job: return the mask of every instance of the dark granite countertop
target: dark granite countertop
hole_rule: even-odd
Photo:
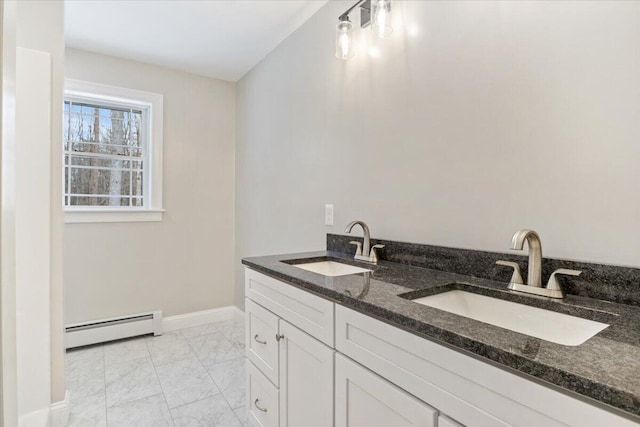
[[[375,266],[353,261],[352,257],[339,252],[321,251],[317,252],[247,258],[242,261],[248,267],[345,306],[380,319],[390,324],[489,361],[497,366],[508,368],[597,401],[619,410],[640,422],[640,393],[640,307],[570,295],[560,302],[508,291],[505,283],[453,273],[383,261]],[[579,346],[565,346],[514,332],[416,303],[409,299],[441,291],[443,287],[464,289],[496,297],[608,323],[609,327]],[[328,258],[339,258],[341,262],[373,269],[373,273],[328,277],[295,267],[291,264],[324,260]]]

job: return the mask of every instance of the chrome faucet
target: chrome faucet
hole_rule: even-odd
[[[357,246],[354,259],[373,263],[377,263],[378,261],[376,249],[384,248],[384,245],[377,244],[370,248],[370,230],[366,223],[362,221],[352,221],[345,227],[345,233],[351,233],[352,228],[356,225],[360,225],[362,227],[364,234],[364,240],[362,246],[356,241],[352,241],[349,243]]]
[[[510,249],[515,250],[523,250],[525,241],[528,243],[529,249],[528,272],[527,285],[539,288],[542,287],[542,255],[541,242],[539,236],[535,231],[526,229],[517,231],[513,236]]]
[[[497,261],[496,264],[511,267],[514,271],[507,289],[553,298],[560,299],[564,298],[564,293],[555,275],[561,274],[577,276],[581,274],[581,271],[566,269],[559,269],[554,271],[549,279],[545,288],[542,287],[542,253],[540,237],[535,231],[524,229],[516,232],[513,237],[510,248],[514,250],[523,250],[525,240],[528,244],[529,250],[528,271],[527,284],[524,284],[518,263],[506,261]]]

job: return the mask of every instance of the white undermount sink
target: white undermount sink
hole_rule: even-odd
[[[361,273],[373,271],[372,270],[350,265],[332,261],[322,261],[318,262],[314,262],[301,264],[295,264],[292,266],[327,276],[340,276]]]
[[[578,346],[610,325],[607,324],[557,312],[529,306],[460,290],[453,290],[412,300],[415,302],[486,323],[513,331],[567,346]]]

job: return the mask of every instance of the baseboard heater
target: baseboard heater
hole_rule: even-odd
[[[162,311],[151,312],[105,319],[94,321],[72,324],[66,326],[65,343],[67,349],[126,338],[149,334],[162,335]]]

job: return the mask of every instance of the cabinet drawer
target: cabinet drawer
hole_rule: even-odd
[[[247,403],[247,413],[249,425],[256,427],[278,427],[279,423],[279,394],[278,390],[255,366],[250,360],[246,361],[247,370],[246,379],[247,385],[246,389]]]
[[[282,318],[333,348],[334,340],[334,303],[255,271],[245,267],[245,296],[256,302]]]
[[[437,411],[433,408],[401,389],[344,356],[337,353],[335,374],[336,380],[335,390],[336,396],[335,427],[359,427],[363,426],[372,427],[432,427],[436,426]]]
[[[276,338],[278,331],[278,317],[264,308],[248,299],[245,300],[246,332],[246,350],[247,356],[261,372],[267,376],[277,387],[279,378],[279,343]]]

